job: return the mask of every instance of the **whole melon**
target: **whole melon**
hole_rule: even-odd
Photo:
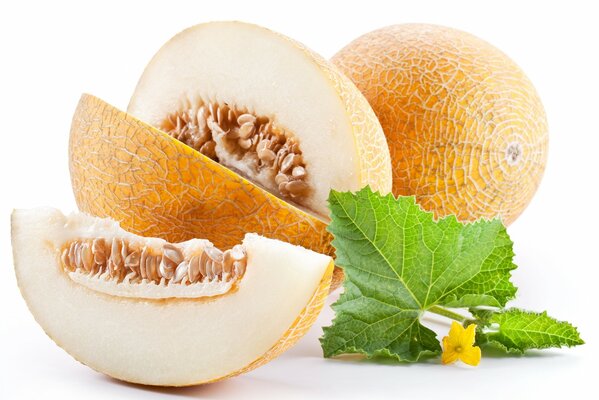
[[[491,218],[499,216],[506,225],[512,223],[528,205],[541,180],[547,159],[548,129],[544,108],[534,87],[522,70],[500,50],[473,35],[452,28],[421,24],[404,24],[387,27],[362,35],[333,56],[332,62],[353,81],[369,101],[381,123],[389,144],[393,170],[393,194],[398,195],[415,195],[423,208],[434,212],[437,217],[453,214],[463,221],[471,221],[482,217]]]

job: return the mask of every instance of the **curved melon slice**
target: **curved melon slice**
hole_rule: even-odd
[[[325,60],[297,42],[259,26],[238,22],[214,22],[195,26],[176,35],[160,49],[147,66],[130,101],[128,112],[140,119],[167,132],[280,197],[298,204],[324,219],[328,215],[327,200],[331,188],[339,190],[358,190],[369,184],[373,189],[389,192],[391,188],[391,174],[390,157],[382,129],[369,104],[353,84]]]
[[[141,237],[125,232],[114,221],[81,214],[66,216],[56,209],[15,210],[12,217],[12,239],[16,274],[21,291],[34,317],[52,339],[78,360],[96,370],[122,380],[143,384],[177,386],[211,382],[251,370],[275,357],[298,340],[314,321],[328,292],[333,266],[331,258],[299,247],[249,233],[240,245],[223,253],[206,240],[196,239],[172,245],[161,239]]]

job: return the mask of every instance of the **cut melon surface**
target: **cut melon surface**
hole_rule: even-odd
[[[122,230],[116,222],[79,213],[66,216],[56,209],[43,209],[15,210],[12,216],[12,238],[16,275],[21,292],[36,320],[53,340],[76,359],[94,369],[121,380],[150,385],[181,386],[211,382],[250,370],[272,359],[298,340],[314,322],[328,293],[333,267],[332,258],[290,244],[248,233],[240,246],[221,253],[209,241],[197,239],[171,245],[162,239],[141,237]],[[151,264],[149,255],[140,262],[132,253],[141,250],[164,261]],[[186,268],[168,268],[167,260],[173,260]],[[194,259],[200,267],[192,278]],[[218,261],[205,260],[198,264],[206,254]],[[101,239],[104,247],[92,247]],[[96,250],[93,259],[89,254],[92,248]]]
[[[191,27],[176,35],[161,48],[149,63],[139,81],[127,111],[141,120],[161,129],[181,134],[176,125],[187,125],[183,136],[200,149],[203,143],[201,128],[205,130],[206,140],[215,142],[213,158],[272,192],[295,202],[322,217],[328,216],[327,200],[330,189],[358,190],[369,183],[375,190],[390,191],[391,177],[390,161],[384,134],[370,106],[353,84],[325,60],[302,45],[284,36],[255,25],[238,22],[212,22]],[[305,172],[306,192],[293,196],[285,190],[280,191],[274,178],[278,169],[268,160],[253,157],[258,143],[247,149],[239,146],[238,119],[243,114],[259,119],[246,125],[254,133],[247,139],[264,140],[276,156],[286,142],[293,141]]]

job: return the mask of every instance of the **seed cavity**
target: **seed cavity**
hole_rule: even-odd
[[[173,137],[227,167],[235,170],[280,197],[302,204],[310,194],[311,188],[307,182],[308,176],[298,141],[295,137],[276,125],[271,118],[255,115],[246,109],[231,106],[226,103],[205,102],[201,100],[195,103],[187,101],[176,111],[166,116],[159,127]]]
[[[166,243],[160,248],[129,242],[121,238],[75,239],[63,245],[59,254],[62,267],[72,280],[94,290],[117,296],[153,299],[170,298],[195,298],[220,295],[226,293],[243,277],[247,264],[247,253],[241,244],[223,252],[212,245],[199,246],[191,251],[184,252],[182,248],[174,244]]]

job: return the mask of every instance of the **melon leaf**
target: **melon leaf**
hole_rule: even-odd
[[[442,350],[435,333],[421,324],[420,317],[433,306],[459,307],[482,306],[504,307],[507,301],[514,297],[516,289],[510,281],[511,272],[514,268],[512,242],[500,220],[482,220],[464,225],[451,216],[435,220],[432,214],[424,211],[417,205],[414,197],[381,196],[367,187],[356,193],[330,191],[329,200],[332,221],[327,229],[334,235],[333,244],[336,250],[336,264],[345,270],[344,292],[333,306],[336,316],[331,326],[325,328],[321,342],[325,357],[349,353],[361,353],[368,357],[381,356],[412,362],[428,354],[437,354]]]
[[[470,311],[478,320],[477,344],[492,344],[508,352],[520,354],[529,349],[540,349],[552,347],[573,346],[584,344],[576,327],[565,321],[559,321],[549,316],[545,312],[539,313],[513,308],[503,310],[483,310],[471,309]]]

